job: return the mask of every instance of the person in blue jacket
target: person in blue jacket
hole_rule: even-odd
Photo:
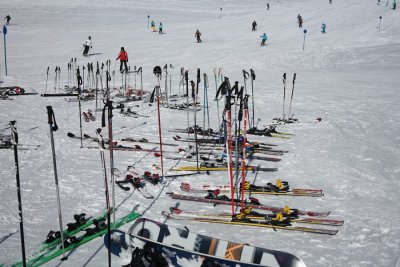
[[[265,43],[268,39],[266,33],[265,33],[261,36],[260,36],[262,40],[261,42],[261,46],[265,46],[266,44]]]
[[[159,34],[163,34],[163,26],[162,22],[160,22],[159,27]]]

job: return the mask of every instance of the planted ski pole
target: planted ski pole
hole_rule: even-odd
[[[254,129],[255,117],[255,112],[254,97],[255,99],[254,92],[254,88],[253,83],[256,77],[254,70],[250,69],[251,75],[251,85],[252,95],[251,94],[252,101],[252,126]],[[247,112],[249,113],[248,110]],[[249,124],[250,126],[250,123]]]
[[[197,128],[196,109],[196,95],[197,97],[196,91],[195,84],[193,80],[191,80],[192,91],[192,95],[194,111],[194,129],[195,145],[196,163],[197,171],[199,174],[199,165],[198,149],[197,130],[198,126]],[[198,69],[198,74],[200,70],[201,69]],[[188,108],[189,110],[189,105]]]
[[[82,90],[81,89],[81,84],[83,87],[83,80],[81,76],[80,77],[80,72],[79,67],[76,71],[77,78],[78,90],[78,104],[79,116],[80,128],[80,132],[81,148],[83,148],[83,141],[82,124],[82,119],[81,102],[81,94]]]
[[[162,141],[161,119],[160,108],[160,90],[161,90],[159,86],[155,86],[150,98],[150,103],[154,103],[154,99],[156,96],[157,100],[157,104],[158,118],[159,139],[160,147],[160,154],[161,172],[162,173],[161,177],[163,180],[164,172],[163,156]]]
[[[217,112],[218,116],[217,114],[218,120],[218,126],[219,128],[221,124],[220,120],[219,107],[219,99],[216,95],[215,101],[217,102]],[[214,73],[215,83],[216,89],[216,93],[217,95],[219,90],[218,85],[218,80],[217,75],[216,68],[213,69]]]
[[[204,94],[203,105],[203,130],[205,130],[206,128],[206,112],[207,114],[207,129],[211,129],[210,128],[209,113],[208,94],[208,78],[206,73],[203,73]]]
[[[163,70],[165,71],[165,96],[167,105],[167,107],[169,102],[168,97],[168,64],[165,64],[164,68],[163,66]]]
[[[107,177],[106,164],[104,151],[105,149],[105,145],[103,137],[101,133],[101,128],[97,128],[96,132],[99,142],[98,142],[100,150],[101,162],[103,172],[104,182],[104,186],[106,201],[107,213],[108,243],[111,244],[111,210],[109,196],[108,181]],[[111,267],[111,249],[108,249],[108,266]]]
[[[244,186],[245,182],[246,156],[246,145],[247,141],[246,137],[247,125],[248,102],[248,99],[249,95],[245,95],[245,96],[242,100],[242,105],[244,113],[243,116],[243,143],[242,160],[241,165],[242,163],[242,168],[241,195],[241,206],[243,210],[244,208],[244,190],[245,190]]]
[[[14,151],[15,166],[16,174],[17,195],[18,199],[19,221],[20,230],[21,242],[21,246],[22,258],[23,266],[26,267],[26,255],[25,251],[24,230],[23,223],[22,206],[21,193],[20,182],[19,169],[18,150],[17,145],[18,147],[18,135],[16,125],[16,121],[11,121],[10,124],[12,140]]]
[[[54,88],[54,93],[56,93],[57,83],[58,70],[58,66],[56,66],[55,69],[55,73]]]
[[[289,108],[288,119],[291,119],[294,114],[291,117],[291,109],[293,96],[295,84],[296,77],[296,73],[294,73],[293,78],[292,85],[292,89],[290,103]]]
[[[169,86],[170,94],[169,94],[171,97],[172,93],[172,75],[170,72],[169,79],[170,83]],[[171,64],[169,64],[169,68],[172,69],[174,69],[174,66]]]
[[[102,127],[106,127],[106,123],[105,118],[106,110],[108,111],[107,115],[108,121],[107,119],[108,125],[108,131],[110,158],[110,171],[112,187],[112,203],[114,212],[113,213],[113,221],[115,224],[115,213],[116,215],[115,208],[115,179],[114,174],[115,168],[114,168],[113,147],[113,140],[112,123],[112,119],[113,115],[112,112],[113,108],[112,104],[113,102],[109,99],[111,98],[107,98],[104,104],[105,104],[103,109],[102,118]],[[107,83],[106,82],[107,91],[109,91],[109,87],[108,83],[110,79],[110,75],[108,71],[106,71]]]
[[[50,136],[52,151],[53,162],[54,174],[55,181],[56,193],[58,208],[59,222],[61,238],[61,243],[63,254],[63,258],[60,260],[66,260],[68,257],[65,256],[64,238],[63,229],[62,217],[61,206],[59,191],[59,187],[57,170],[56,159],[54,140],[53,132],[57,131],[58,127],[55,118],[54,112],[52,108],[52,106],[46,106],[47,110],[48,118],[48,122],[50,130]]]
[[[49,67],[48,66],[46,76],[46,81],[45,92],[46,94],[48,83],[49,71]]]
[[[3,31],[4,47],[4,52],[5,68],[5,72],[6,76],[8,75],[7,68],[7,60],[6,45],[6,40],[7,28],[4,24],[3,26]]]
[[[188,71],[185,71],[185,75],[186,91],[186,97],[187,117],[187,126],[188,132],[187,130],[188,138],[187,136],[188,142],[188,150],[189,152],[191,148],[190,143],[190,130],[189,132],[190,124],[189,107],[189,101],[188,88],[189,82],[188,75]]]
[[[283,113],[282,120],[286,119],[285,118],[285,100],[286,84],[286,73],[284,73],[283,76],[283,86],[284,84],[283,92],[284,90],[283,99]]]
[[[232,217],[234,214],[234,208],[235,204],[234,199],[234,187],[233,176],[232,149],[232,135],[231,114],[231,98],[232,98],[230,90],[227,90],[226,100],[225,105],[224,113],[226,113],[227,117],[227,121],[225,121],[225,124],[227,124],[227,130],[226,147],[227,151],[228,167],[228,173],[230,180],[231,199],[232,201],[231,205],[232,207]]]

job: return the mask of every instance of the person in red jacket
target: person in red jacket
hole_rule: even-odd
[[[121,50],[116,60],[120,59],[120,72],[123,73],[123,68],[122,70],[123,66],[125,67],[124,69],[126,73],[128,70],[127,61],[128,63],[128,54],[125,50],[124,47],[121,47]]]

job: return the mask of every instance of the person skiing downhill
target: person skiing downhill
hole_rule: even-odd
[[[10,23],[11,18],[10,15],[8,15],[4,18],[6,21],[6,25],[9,25]]]
[[[260,36],[262,40],[261,42],[261,46],[265,46],[266,44],[265,43],[268,39],[267,35],[266,34],[265,32],[262,36]]]
[[[117,58],[116,59],[116,60],[120,59],[120,72],[123,73],[123,66],[125,67],[124,70],[126,73],[128,70],[128,65],[127,67],[128,58],[128,54],[125,50],[124,47],[121,47],[121,50]]]
[[[92,44],[91,37],[90,35],[83,45],[84,47],[83,55],[86,56],[87,56],[90,48],[92,48]]]
[[[195,37],[197,38],[197,42],[199,43],[202,42],[201,37],[201,33],[197,28],[195,35]]]
[[[271,9],[270,8],[270,6],[268,2],[267,4],[267,10]]]
[[[253,21],[252,26],[252,31],[256,31],[257,25],[256,21]]]

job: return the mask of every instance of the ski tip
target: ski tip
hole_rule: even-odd
[[[73,133],[69,132],[67,134],[68,137],[75,137],[75,135]]]

